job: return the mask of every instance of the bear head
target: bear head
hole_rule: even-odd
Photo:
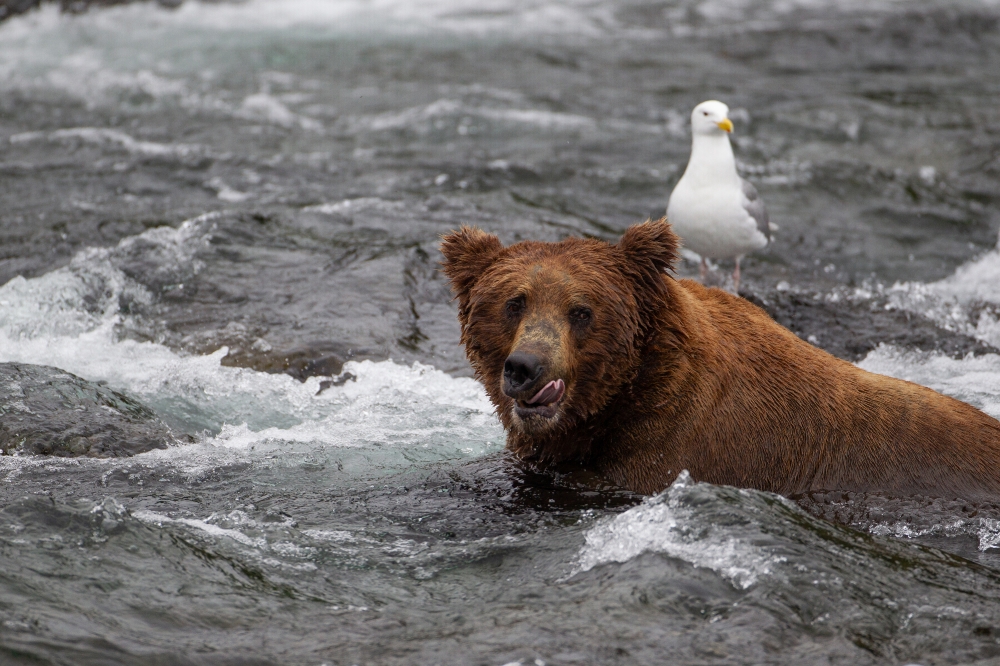
[[[593,239],[569,238],[557,243],[527,241],[504,247],[495,235],[467,226],[442,238],[443,267],[459,303],[459,320],[467,356],[508,432],[508,444],[519,456],[561,461],[586,455],[588,444],[578,432],[610,406],[640,369],[643,351],[656,325],[657,313],[665,309],[668,292],[665,273],[675,263],[680,241],[665,220],[651,221],[629,228],[616,245]]]

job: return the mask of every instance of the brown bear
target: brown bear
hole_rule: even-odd
[[[972,499],[1000,499],[1000,422],[966,404],[915,384],[866,372],[803,341],[743,298],[671,276],[680,242],[665,219],[632,226],[615,245],[598,240],[571,238],[555,243],[524,241],[505,248],[496,236],[467,226],[442,238],[443,268],[457,296],[463,344],[478,379],[482,382],[508,434],[506,446],[518,456],[543,463],[576,462],[629,489],[643,493],[661,492],[685,468],[696,480],[794,495],[817,490],[878,491],[894,495],[926,495]]]

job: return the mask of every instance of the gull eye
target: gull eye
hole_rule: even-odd
[[[707,111],[703,111],[703,115],[706,116],[710,115],[709,114]]]
[[[522,313],[525,307],[525,300],[524,296],[518,296],[507,301],[504,307],[504,312],[507,317],[513,319],[519,317]]]
[[[571,310],[569,314],[569,318],[572,325],[582,327],[588,325],[592,319],[592,312],[590,308],[585,307],[577,307]]]

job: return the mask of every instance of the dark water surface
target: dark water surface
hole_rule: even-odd
[[[70,17],[50,6],[0,24],[0,361],[54,366],[82,378],[51,407],[90,434],[94,400],[129,405],[173,430],[172,445],[123,460],[0,456],[0,664],[962,664],[1000,661],[1000,507],[939,500],[825,495],[790,500],[684,481],[645,501],[581,474],[542,475],[503,454],[503,432],[463,358],[451,296],[437,269],[439,235],[462,224],[476,224],[510,241],[583,235],[614,240],[627,225],[661,213],[689,154],[689,109],[710,97],[730,104],[739,168],[756,184],[779,228],[773,246],[745,260],[746,293],[805,338],[868,369],[920,382],[1000,416],[1000,114],[1000,9],[991,2],[710,2],[253,0],[243,3],[134,4]],[[0,413],[19,423],[34,419],[27,383],[0,371]],[[690,256],[679,274],[697,272]]]

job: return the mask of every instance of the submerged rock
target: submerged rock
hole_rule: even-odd
[[[221,360],[221,365],[232,367],[246,367],[262,372],[277,374],[287,374],[303,382],[308,378],[314,376],[332,377],[340,374],[347,359],[362,360],[365,356],[355,354],[345,345],[339,345],[333,342],[323,342],[312,344],[306,344],[290,349],[274,349],[259,339],[254,345],[231,344],[228,354]]]
[[[853,362],[858,362],[881,343],[890,344],[900,348],[942,352],[954,358],[960,358],[971,352],[975,355],[1000,352],[989,344],[966,335],[941,328],[932,321],[918,314],[900,310],[887,310],[878,302],[865,301],[853,302],[846,300],[834,302],[800,293],[775,291],[757,294],[744,290],[740,295],[766,311],[774,320],[800,337],[838,357]]]
[[[169,430],[150,409],[124,394],[85,380],[54,367],[16,363],[0,363],[0,452],[6,455],[29,454],[64,456],[122,457],[166,447],[174,440]]]

